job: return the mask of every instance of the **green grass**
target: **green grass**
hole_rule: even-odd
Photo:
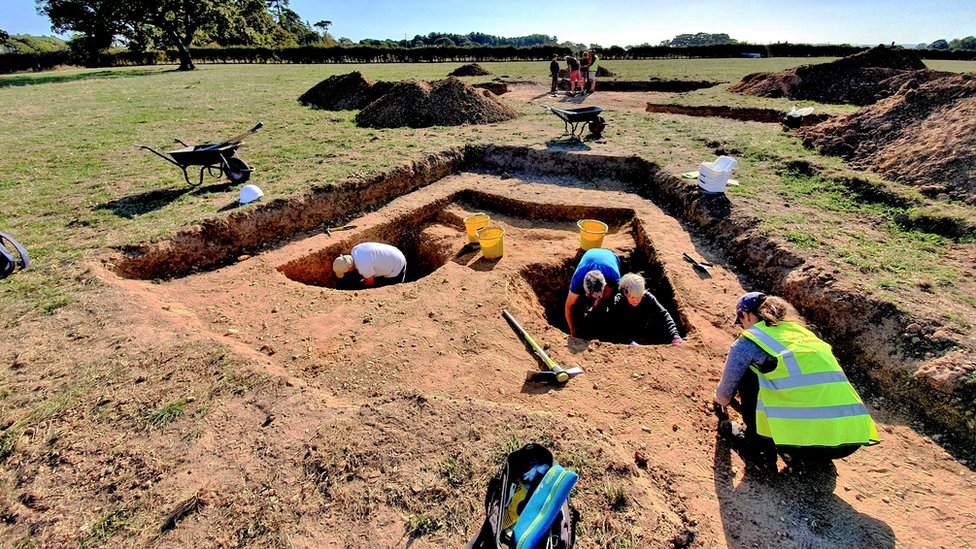
[[[79,542],[79,549],[102,546],[103,542],[126,527],[129,523],[131,519],[131,514],[127,511],[120,508],[102,515],[88,530],[88,535]]]
[[[184,414],[186,406],[190,402],[189,399],[181,398],[155,409],[145,412],[144,419],[147,427],[154,429],[160,429],[175,421]]]

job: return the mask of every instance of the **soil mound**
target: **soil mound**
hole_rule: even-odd
[[[611,77],[616,76],[616,74],[602,66],[599,66],[596,72],[597,77]]]
[[[805,144],[828,154],[843,156],[856,167],[873,169],[892,179],[919,187],[921,191],[932,194],[944,193],[971,203],[976,202],[976,76],[959,74],[926,81],[908,80],[895,95],[854,113],[802,130]]]
[[[499,101],[491,91],[476,89],[454,77],[430,83],[409,80],[394,84],[390,91],[364,108],[356,117],[357,126],[374,128],[448,126],[468,124],[485,124],[504,121],[518,116],[517,111]]]
[[[482,76],[491,74],[488,70],[476,63],[461,66],[449,74],[449,76]]]
[[[859,105],[868,105],[896,93],[907,80],[930,80],[947,74],[929,71],[917,54],[909,50],[878,46],[872,49],[825,64],[805,65],[777,73],[756,73],[748,75],[737,84],[728,89],[733,92],[764,97],[781,97],[810,100],[827,103],[847,103]]]
[[[300,96],[299,101],[303,105],[326,110],[352,110],[361,109],[388,91],[392,87],[392,83],[384,82],[373,82],[357,71],[348,74],[332,76],[316,85]]]

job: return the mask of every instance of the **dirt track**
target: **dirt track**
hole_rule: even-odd
[[[283,479],[274,496],[291,503],[275,515],[296,545],[334,547],[397,546],[404,541],[402,514],[433,510],[445,528],[415,540],[414,547],[458,546],[479,518],[485,466],[510,434],[549,441],[560,458],[584,470],[575,495],[583,514],[581,547],[603,547],[629,539],[635,546],[811,546],[888,547],[896,545],[962,547],[971,541],[976,490],[969,471],[885,410],[872,410],[882,429],[883,444],[838,462],[835,472],[765,481],[743,476],[743,462],[714,436],[715,419],[706,410],[733,332],[728,309],[743,288],[737,276],[722,266],[722,256],[648,201],[627,192],[617,182],[462,173],[444,178],[355,220],[355,231],[315,235],[220,269],[157,283],[101,275],[132,297],[134,323],[189,339],[215,339],[284,383],[249,406],[223,409],[206,438],[191,445],[178,472],[163,481],[168,494],[199,493],[209,503],[183,519],[165,540],[175,545],[195,545],[207,538],[207,526],[221,521],[220,495],[241,490],[240,475]],[[606,244],[653,277],[652,289],[665,298],[688,334],[686,345],[633,348],[570,338],[550,324],[553,301],[561,299],[567,278],[541,284],[534,272],[568,273],[579,252],[573,219],[592,216],[612,222]],[[365,239],[402,239],[411,234],[421,235],[405,247],[415,263],[441,267],[416,281],[383,289],[343,292],[298,281],[330,286],[330,254]],[[559,362],[583,366],[587,373],[559,390],[522,384],[524,370],[538,365],[499,315],[507,307]],[[507,230],[505,256],[495,263],[467,250],[459,218],[470,211],[486,211]],[[688,250],[721,264],[703,279],[680,256]],[[436,465],[449,456],[467,473],[453,485]],[[608,505],[610,486],[623,486],[624,505]]]

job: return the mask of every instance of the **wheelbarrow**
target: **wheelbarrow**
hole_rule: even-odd
[[[542,105],[543,108],[551,112],[564,121],[565,131],[573,137],[581,140],[584,130],[588,128],[593,137],[598,138],[600,137],[607,124],[601,115],[604,109],[600,107],[593,106],[570,109],[562,109],[546,105]]]
[[[191,186],[196,186],[202,184],[205,171],[212,177],[218,177],[223,173],[233,184],[242,183],[248,180],[253,170],[237,153],[238,148],[243,144],[245,138],[254,133],[264,125],[260,122],[246,132],[222,142],[197,145],[190,145],[177,138],[172,139],[176,143],[182,144],[184,148],[170,151],[163,153],[145,145],[134,145],[138,149],[145,149],[180,168],[187,183]],[[199,179],[195,184],[191,181],[187,169],[191,166],[201,166],[200,170]]]

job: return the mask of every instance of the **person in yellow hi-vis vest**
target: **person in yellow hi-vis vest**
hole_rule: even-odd
[[[848,456],[861,446],[878,444],[879,438],[874,421],[833,355],[830,345],[820,339],[798,321],[792,306],[781,298],[752,291],[740,297],[736,306],[736,324],[741,324],[744,330],[731,347],[714,400],[722,413],[738,391],[746,426],[744,437],[749,445],[762,452],[772,443],[778,452],[802,459],[836,459]]]

